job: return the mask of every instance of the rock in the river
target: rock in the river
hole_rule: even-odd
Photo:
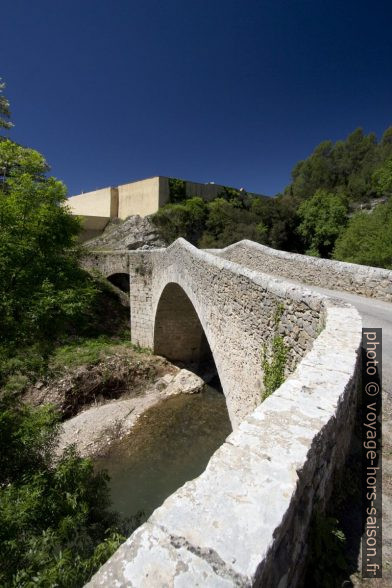
[[[192,372],[185,369],[181,369],[168,386],[166,390],[166,395],[170,396],[183,393],[184,394],[193,394],[201,392],[205,384],[204,380]]]

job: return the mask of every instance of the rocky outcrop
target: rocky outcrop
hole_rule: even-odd
[[[107,226],[104,231],[99,237],[90,240],[83,244],[84,247],[96,250],[148,250],[158,248],[165,247],[166,243],[162,240],[156,227],[154,226],[149,217],[143,217],[137,215],[128,217],[124,222],[118,219],[112,220]]]

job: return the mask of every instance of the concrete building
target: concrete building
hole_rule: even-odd
[[[67,201],[73,215],[81,216],[83,220],[83,227],[82,240],[84,241],[100,235],[110,220],[117,218],[123,220],[132,215],[139,215],[143,217],[155,213],[161,207],[170,201],[170,178],[161,176],[154,177],[113,187],[109,187],[70,197]],[[199,196],[208,201],[216,197],[224,190],[224,186],[212,183],[201,183],[184,181],[186,195],[190,197]]]

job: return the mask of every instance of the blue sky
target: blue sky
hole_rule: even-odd
[[[0,74],[6,82],[15,125],[10,137],[43,153],[52,167],[52,173],[66,183],[71,194],[159,174],[200,181],[213,181],[271,195],[280,191],[289,183],[291,168],[324,139],[340,139],[359,126],[379,134],[392,123],[392,2],[386,1],[340,0],[76,0],[17,0],[3,4],[0,40]]]

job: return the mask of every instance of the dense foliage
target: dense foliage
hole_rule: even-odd
[[[57,437],[57,414],[48,406],[37,409],[31,409],[19,403],[14,396],[3,395],[0,401],[0,586],[10,586],[77,587],[82,585],[101,564],[105,561],[125,538],[118,532],[118,522],[116,516],[110,512],[106,473],[94,473],[91,461],[78,457],[72,448],[66,451],[54,465],[53,458]]]
[[[196,244],[201,236],[205,224],[206,214],[206,206],[204,201],[200,198],[196,197],[174,204],[170,203],[160,209],[154,217],[154,221],[158,226],[163,237],[167,243],[170,243],[179,237],[183,237],[192,243]]]
[[[346,228],[341,234],[336,241],[333,255],[335,259],[373,266],[378,266],[392,269],[392,198],[387,203],[377,206],[371,214],[364,211],[358,212],[351,217]]]
[[[294,199],[301,201],[310,197],[320,188],[342,194],[351,202],[363,202],[377,195],[372,179],[374,171],[386,161],[392,158],[392,128],[388,128],[378,144],[374,133],[365,136],[362,130],[358,129],[349,135],[345,141],[338,141],[334,144],[330,141],[325,141],[320,144],[307,159],[298,163],[292,171],[292,182],[284,192]]]
[[[0,137],[0,446],[0,586],[78,587],[83,585],[97,568],[110,556],[124,538],[120,533],[122,526],[109,508],[109,498],[106,473],[94,473],[92,461],[78,457],[72,448],[55,457],[58,435],[58,416],[49,405],[32,410],[20,401],[20,393],[39,376],[46,373],[49,357],[60,343],[89,335],[120,330],[124,325],[121,313],[109,312],[115,319],[108,329],[105,319],[98,317],[98,306],[109,308],[115,296],[99,282],[80,269],[76,240],[80,223],[66,208],[66,190],[62,183],[47,175],[48,167],[43,157],[37,152]],[[0,128],[10,128],[8,102],[1,94],[3,87],[0,83]]]
[[[10,111],[10,107],[9,102],[5,96],[4,97],[3,91],[5,87],[5,83],[1,81],[0,77],[0,128],[8,129],[12,127],[12,124],[9,119],[11,114]]]
[[[227,188],[214,200],[207,202],[200,198],[187,198],[185,182],[171,179],[170,190],[171,203],[159,210],[152,218],[168,243],[179,237],[184,237],[194,244],[204,248],[223,247],[242,239],[250,239],[279,249],[319,256],[363,263],[384,267],[392,267],[392,234],[390,228],[390,216],[387,202],[392,195],[392,127],[387,129],[378,143],[374,134],[365,135],[360,128],[350,134],[345,141],[323,141],[307,159],[298,163],[293,170],[291,183],[282,193],[273,198],[263,198]],[[372,235],[372,240],[361,233],[366,227]],[[359,213],[365,206],[369,211]]]
[[[46,176],[47,164],[41,155],[33,150],[22,147],[9,140],[2,140],[0,145],[0,270],[2,278],[0,284],[0,314],[2,318],[2,327],[0,335],[0,345],[13,343],[24,344],[33,341],[54,339],[69,324],[79,322],[96,297],[97,290],[92,280],[79,267],[75,244],[75,238],[79,231],[79,220],[70,214],[64,205],[66,201],[66,190],[62,183],[51,177]]]
[[[176,203],[181,202],[187,198],[185,182],[182,180],[174,178],[169,178],[168,182],[169,186],[169,203]]]
[[[307,249],[308,254],[325,257],[329,257],[333,249],[334,244],[337,238],[345,226],[347,221],[348,207],[346,199],[338,193],[328,192],[324,189],[318,189],[312,196],[301,203],[298,209],[298,215],[301,222],[298,227],[298,233],[302,236]]]
[[[262,240],[265,228],[254,207],[260,203],[245,193],[229,189],[227,189],[217,198],[208,203],[199,197],[188,198],[174,204],[171,203],[163,207],[153,216],[153,220],[160,230],[163,238],[169,243],[182,236],[195,245],[208,248],[223,247],[233,242],[244,239]]]

